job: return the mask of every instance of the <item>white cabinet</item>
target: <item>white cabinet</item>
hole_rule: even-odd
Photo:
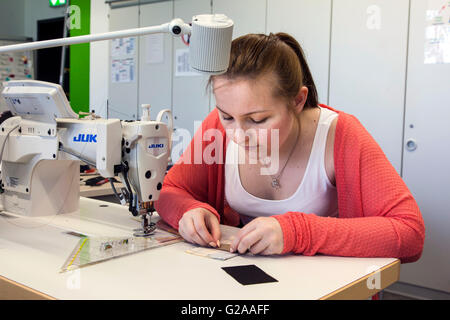
[[[303,50],[317,88],[319,98],[319,102],[327,104],[328,100],[329,53],[330,43],[331,5],[331,0],[268,0],[267,5],[267,33],[285,32],[293,36],[299,43]]]
[[[329,93],[329,105],[354,115],[358,118],[379,144],[399,174],[401,170],[401,151],[403,127],[408,25],[408,14],[409,0],[390,1],[386,0],[334,0],[333,5],[331,37],[331,51]]]
[[[142,113],[141,104],[151,104],[151,119],[154,120],[161,109],[172,109],[172,43],[172,36],[168,34],[156,34],[139,37],[139,107],[138,109],[139,119]],[[140,27],[154,26],[162,24],[172,20],[173,16],[173,5],[172,1],[167,1],[141,5],[139,19]]]
[[[114,41],[110,39],[110,54],[109,58],[110,64],[109,69],[109,97],[107,109],[107,116],[110,118],[118,118],[124,120],[136,120],[138,108],[138,78],[139,74],[138,57],[138,43],[137,38],[133,38],[134,43],[133,48],[128,51],[124,50],[113,50]],[[136,6],[113,9],[110,12],[110,31],[115,31],[139,27],[139,8]],[[119,75],[121,69],[129,73],[124,78],[120,79],[114,78]],[[130,81],[122,82],[124,79]],[[124,66],[117,65],[124,63]],[[112,63],[116,63],[114,67]]]
[[[234,24],[233,31],[233,40],[243,35],[250,33],[266,33],[266,12],[267,10],[266,1],[256,0],[248,0],[244,1],[238,0],[212,0],[212,13],[224,14],[233,20]],[[215,102],[214,95],[211,93],[210,110],[215,109]]]
[[[400,281],[443,291],[450,293],[450,258],[448,254],[450,242],[450,193],[449,189],[450,173],[449,167],[450,151],[450,64],[425,64],[425,48],[426,16],[427,10],[440,9],[440,7],[427,7],[427,1],[411,1],[411,9],[406,97],[405,129],[403,167],[403,178],[413,194],[421,210],[425,222],[426,232],[426,237],[423,255],[417,263],[402,265]]]
[[[249,33],[265,33],[266,25],[266,1],[256,0],[212,0],[212,13],[216,13],[225,14],[234,21],[233,35],[233,39]]]
[[[206,89],[209,76],[204,74],[187,72],[182,68],[183,64],[178,61],[183,59],[188,60],[188,47],[184,44],[180,38],[173,38],[173,47],[174,49],[172,53],[174,69],[172,74],[173,88],[172,92],[174,125],[176,129],[173,138],[172,160],[175,162],[193,138],[195,122],[200,123],[205,119],[209,112],[210,92]],[[174,17],[183,19],[187,23],[191,22],[194,15],[209,13],[211,12],[211,7],[210,0],[174,0]]]

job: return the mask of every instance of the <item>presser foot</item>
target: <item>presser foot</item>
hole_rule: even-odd
[[[156,229],[156,224],[152,222],[146,227],[144,228],[139,228],[132,230],[134,231],[133,235],[137,237],[148,237],[154,234],[154,232]]]
[[[133,229],[134,233],[133,235],[137,237],[148,237],[154,234],[154,232],[156,229],[156,224],[152,222],[149,221],[148,216],[147,214],[141,216],[142,222],[142,226],[141,228]]]

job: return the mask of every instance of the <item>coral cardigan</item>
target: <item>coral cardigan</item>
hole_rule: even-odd
[[[319,106],[338,112],[334,146],[334,160],[336,184],[338,199],[338,217],[320,217],[311,212],[284,212],[274,213],[274,218],[278,220],[282,229],[284,242],[283,253],[297,253],[305,255],[323,254],[328,255],[360,257],[393,257],[400,258],[402,263],[417,261],[421,256],[425,235],[425,228],[419,208],[404,182],[390,163],[379,146],[357,119],[353,116],[324,105]],[[154,206],[162,219],[178,230],[178,223],[185,212],[195,208],[205,208],[215,214],[221,223],[235,226],[239,225],[239,214],[224,204],[224,194],[226,135],[216,109],[209,114],[195,134],[194,138],[178,162],[170,169],[165,178],[159,199]],[[206,158],[202,161],[202,154],[212,155],[216,161]]]

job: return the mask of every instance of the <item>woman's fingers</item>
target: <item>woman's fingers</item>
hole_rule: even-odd
[[[242,254],[248,250],[254,254],[270,255],[273,254],[280,254],[283,249],[283,236],[281,227],[276,219],[271,217],[260,218],[262,217],[253,220],[236,234],[236,237],[233,241],[229,252],[233,252],[237,251]]]
[[[193,219],[188,219],[186,222],[186,232],[188,239],[184,238],[187,240],[194,243],[204,246],[206,246],[207,243],[204,241],[202,239],[199,235],[195,227]]]
[[[242,254],[246,252],[248,250],[259,241],[262,239],[263,235],[260,231],[256,229],[251,231],[243,236],[241,238],[237,247],[236,246],[236,251],[237,251]]]
[[[197,234],[202,240],[205,244],[205,245],[208,244],[212,246],[216,246],[216,241],[210,233],[205,223],[205,218],[206,217],[197,215],[193,217],[193,221],[194,227],[196,230]]]
[[[216,216],[214,215],[208,215],[206,218],[206,223],[207,227],[211,234],[214,242],[215,243],[219,246],[221,245],[217,242],[220,240],[221,236],[220,225],[218,220]]]
[[[242,254],[248,251],[254,254],[268,255],[281,253],[283,249],[283,236],[281,228],[277,220],[271,217],[264,218],[259,218],[255,219],[238,231],[231,243],[230,252],[238,252]],[[205,209],[199,208],[187,212],[179,222],[179,232],[184,239],[190,242],[204,246],[218,247],[221,234],[219,222],[216,216],[211,212]]]
[[[255,229],[255,225],[251,223],[253,222],[253,221],[246,225],[236,233],[232,242],[231,243],[230,252],[232,252],[236,251],[240,244],[240,243],[244,237]]]
[[[263,254],[264,256],[264,251],[268,249],[270,246],[270,242],[268,242],[266,238],[262,237],[259,241],[252,245],[249,249],[250,252],[255,255],[258,254]]]
[[[243,240],[245,236],[251,232],[256,229],[257,225],[255,222],[255,220],[252,220],[252,221],[239,230],[235,235],[233,240],[231,244],[230,251],[232,252],[236,251],[239,246],[241,241]]]
[[[204,246],[209,245],[215,247],[217,246],[217,242],[220,238],[220,226],[217,217],[211,212],[201,208],[196,208],[185,213],[179,222],[179,233],[186,241]]]
[[[274,253],[272,248],[270,245],[258,254],[263,255],[272,255],[277,253]]]

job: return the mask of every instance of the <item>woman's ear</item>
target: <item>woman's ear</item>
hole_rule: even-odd
[[[308,95],[308,89],[306,86],[302,86],[299,91],[295,99],[295,110],[299,113],[302,111],[306,103]]]

